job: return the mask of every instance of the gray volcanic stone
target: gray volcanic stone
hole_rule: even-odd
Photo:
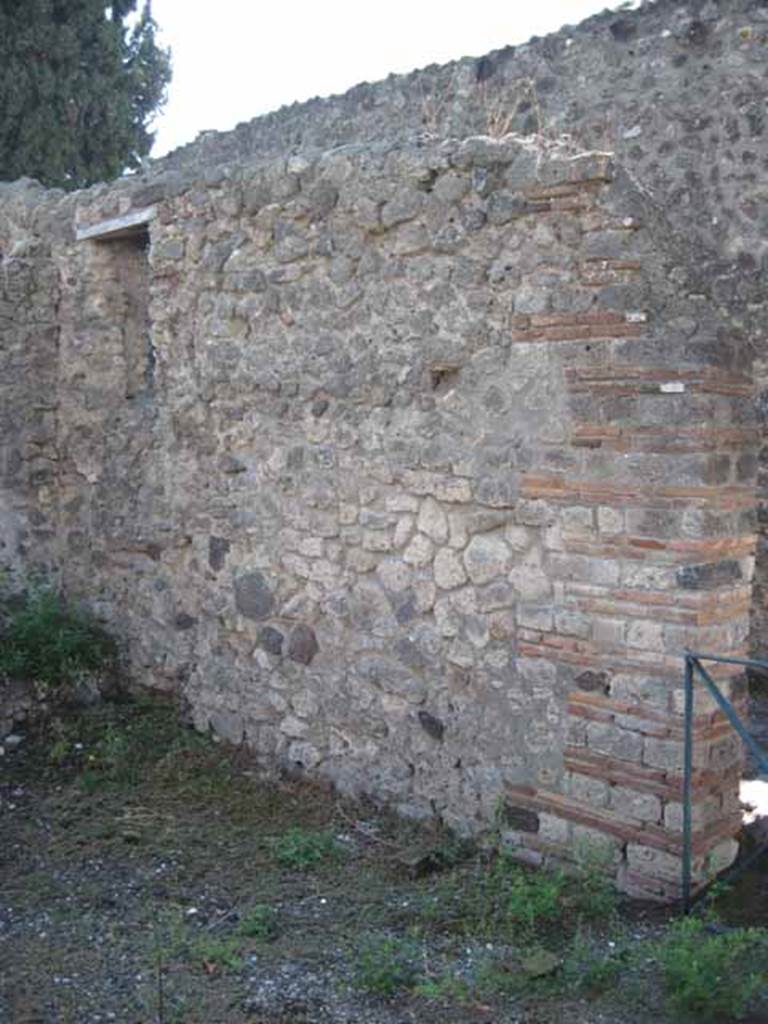
[[[270,626],[264,626],[259,633],[259,643],[262,648],[269,653],[277,656],[281,655],[284,641],[284,634],[275,628]]]
[[[442,741],[445,730],[445,725],[441,720],[429,712],[421,709],[418,713],[418,719],[420,724],[423,729],[429,736],[438,741]]]
[[[274,598],[265,576],[260,571],[255,571],[237,578],[234,585],[236,606],[239,613],[248,619],[259,620],[268,617],[273,609]]]
[[[309,665],[319,650],[319,646],[314,631],[308,626],[304,624],[298,624],[291,632],[288,643],[288,656],[294,661],[305,665]]]
[[[209,536],[209,554],[208,558],[210,567],[215,571],[220,570],[224,565],[226,560],[226,556],[230,549],[230,542],[224,538],[216,536]]]

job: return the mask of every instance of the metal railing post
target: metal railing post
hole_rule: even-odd
[[[685,699],[684,742],[683,816],[683,846],[682,887],[683,907],[686,914],[690,912],[692,873],[692,783],[693,759],[693,706],[694,702],[693,683],[693,657],[686,653],[685,662],[684,695]]]

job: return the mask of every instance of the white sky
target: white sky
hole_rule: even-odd
[[[174,73],[165,110],[156,123],[157,137],[152,156],[158,156],[194,138],[201,130],[233,128],[236,124],[292,102],[342,92],[363,81],[375,82],[391,72],[402,72],[467,56],[474,56],[576,23],[608,6],[618,7],[618,0],[373,0],[218,0],[153,0],[153,14],[161,31],[160,42],[171,47]]]

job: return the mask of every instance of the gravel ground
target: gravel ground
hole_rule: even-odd
[[[591,987],[564,976],[577,925],[570,910],[544,930],[516,935],[478,927],[476,895],[488,881],[488,857],[471,856],[445,834],[408,827],[367,806],[342,804],[328,793],[301,782],[274,782],[260,778],[241,752],[224,750],[178,727],[169,711],[143,705],[105,708],[48,723],[0,758],[0,1023],[5,1024],[341,1024],[651,1024],[671,1020],[661,1002],[659,973],[647,951],[666,926],[667,915],[654,908],[630,907],[590,925],[585,941],[592,952],[628,951],[608,981]],[[538,973],[526,958],[536,946],[547,947],[552,963]],[[732,904],[743,918],[751,898],[740,895]],[[490,963],[493,984],[476,983]],[[396,974],[407,960],[408,983]]]

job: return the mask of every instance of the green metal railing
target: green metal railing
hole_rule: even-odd
[[[697,675],[704,683],[718,706],[726,716],[736,732],[749,749],[758,764],[760,772],[768,774],[768,754],[755,740],[749,732],[730,701],[722,692],[702,663],[704,661],[736,665],[768,673],[768,661],[711,655],[686,651],[685,656],[684,786],[683,797],[683,850],[682,891],[684,908],[687,914],[691,906],[692,872],[692,809],[693,745],[694,685]],[[750,864],[768,848],[764,846],[748,859]],[[740,870],[745,869],[749,864],[743,863]]]

